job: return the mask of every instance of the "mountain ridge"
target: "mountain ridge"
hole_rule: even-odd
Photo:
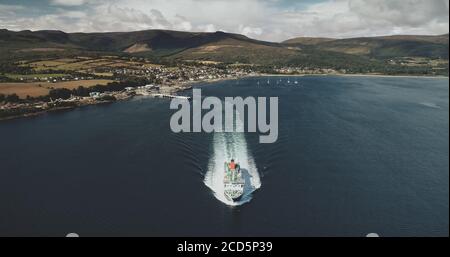
[[[449,33],[441,35],[397,35],[373,37],[362,37],[338,39],[326,38],[317,38],[315,44],[307,44],[312,38],[304,37],[295,38],[282,42],[282,44],[293,46],[302,47],[313,45],[315,49],[363,56],[367,56],[373,58],[408,57],[422,57],[448,59]]]
[[[155,61],[166,61],[170,62],[185,61],[209,61],[227,63],[238,63],[271,66],[297,66],[321,68],[356,70],[382,70],[393,59],[416,57],[420,58],[448,60],[448,34],[435,36],[404,35],[339,39],[327,38],[295,38],[279,43],[257,40],[240,34],[221,32],[189,32],[165,30],[148,30],[125,32],[68,33],[56,30],[25,31],[12,31],[0,28],[0,55],[5,59],[21,60],[41,58],[50,58],[88,54],[99,55],[105,54],[122,55],[150,58]]]

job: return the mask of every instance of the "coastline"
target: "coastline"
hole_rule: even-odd
[[[3,117],[0,117],[0,122],[24,118],[29,118],[39,116],[43,114],[53,112],[67,110],[71,110],[87,106],[105,104],[126,101],[141,95],[131,95],[127,97],[120,97],[113,101],[101,101],[95,100],[87,102],[78,102],[71,106],[66,106],[54,107],[47,109],[34,112],[30,112],[22,114]],[[230,80],[234,80],[245,77],[247,76],[240,76],[242,77],[229,78],[225,78],[207,79],[199,81],[190,81],[182,83],[176,84],[171,89],[170,93],[175,94],[192,89],[193,85],[204,83],[212,83]],[[113,94],[121,94],[121,91],[117,91],[115,92],[110,92]]]
[[[0,122],[5,121],[16,120],[14,119],[29,118],[36,117],[44,114],[49,113],[61,111],[68,111],[89,106],[96,105],[108,104],[118,102],[125,101],[131,99],[132,97],[124,99],[119,99],[115,101],[100,101],[91,103],[87,103],[79,104],[72,106],[66,106],[56,107],[45,110],[43,110],[35,112],[26,113],[19,115],[14,115],[6,117],[0,117]]]
[[[183,83],[175,84],[174,88],[171,89],[171,93],[175,94],[186,91],[193,88],[195,85],[202,84],[209,84],[217,82],[230,81],[245,78],[268,77],[296,77],[319,76],[353,77],[394,78],[415,78],[438,79],[448,79],[448,76],[429,76],[407,75],[394,75],[372,74],[338,74],[340,73],[332,74],[273,74],[262,73],[258,74],[249,74],[241,76],[235,77],[218,78],[212,79],[207,79],[199,81],[190,81]],[[70,110],[86,106],[104,104],[117,102],[126,101],[133,98],[139,95],[132,95],[132,96],[119,98],[114,101],[93,101],[89,102],[77,103],[73,106],[66,106],[56,107],[40,111],[26,113],[18,115],[14,115],[5,117],[0,117],[0,122],[5,121],[23,118],[35,117],[46,113],[66,110]],[[119,94],[121,92],[112,92],[113,94],[115,93]]]
[[[331,74],[329,73],[326,73],[322,74],[263,74],[248,76],[249,77],[297,77],[318,76],[335,76],[340,77],[338,76],[345,77],[378,77],[383,78],[381,77],[390,78],[421,78],[440,79],[449,78],[449,76],[430,76],[426,75],[422,76],[418,75],[395,75],[375,74],[371,74],[357,73],[353,74],[335,73]]]
[[[418,78],[437,79],[447,79],[450,77],[446,76],[429,76],[409,75],[393,75],[373,74],[337,74],[334,76],[351,77],[370,77],[389,78]]]

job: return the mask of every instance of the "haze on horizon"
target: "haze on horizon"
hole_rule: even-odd
[[[281,41],[300,36],[313,37],[329,37],[338,38],[411,34],[418,35],[437,35],[449,33],[449,0],[303,0],[299,1],[291,0],[135,0],[122,1],[110,0],[0,0],[0,28],[12,30],[61,30],[67,32],[94,32],[131,31],[151,29],[162,29],[186,31],[207,32],[222,31],[242,34],[252,38],[269,41]]]

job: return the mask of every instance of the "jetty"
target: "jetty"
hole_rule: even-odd
[[[158,98],[171,98],[182,99],[189,100],[192,98],[187,96],[172,95],[168,94],[154,93],[156,94],[151,94],[151,96]]]

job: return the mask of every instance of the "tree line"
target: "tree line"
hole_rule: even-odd
[[[1,102],[12,103],[16,103],[20,101],[20,99],[18,95],[14,93],[12,94],[7,95],[1,94],[0,95],[0,104]]]

